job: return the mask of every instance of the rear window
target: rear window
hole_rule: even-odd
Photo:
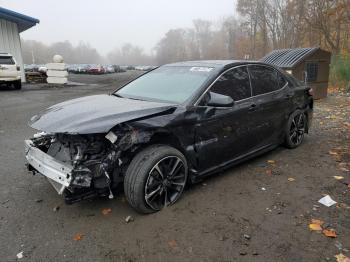
[[[8,56],[0,56],[0,64],[5,65],[13,65],[15,64],[13,58]]]
[[[295,78],[294,76],[290,75],[286,75],[286,76],[288,79],[289,83],[293,84],[291,85],[294,86],[303,86],[304,84],[303,82]]]

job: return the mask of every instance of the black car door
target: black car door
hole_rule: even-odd
[[[216,166],[231,160],[242,154],[248,152],[253,146],[250,139],[250,127],[252,124],[250,120],[250,110],[253,103],[251,95],[251,89],[248,71],[246,66],[240,66],[227,71],[221,75],[211,87],[200,101],[197,111],[199,116],[199,120],[196,126],[196,148],[198,156],[200,171],[206,170],[207,168]],[[228,108],[212,107],[207,105],[206,95],[214,93],[229,96],[235,101],[234,105]]]
[[[249,70],[253,92],[253,96],[255,107],[255,109],[252,115],[253,120],[256,124],[253,138],[255,141],[257,148],[265,146],[265,145],[274,144],[281,142],[281,133],[282,135],[287,115],[288,108],[290,107],[290,99],[292,95],[288,86],[287,82],[281,74],[275,69],[271,67],[262,65],[250,65]]]

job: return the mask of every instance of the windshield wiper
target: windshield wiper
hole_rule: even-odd
[[[146,101],[148,100],[143,100],[138,98],[126,97],[128,99],[142,101]]]
[[[112,93],[112,95],[120,98],[124,98],[124,97],[116,93]]]

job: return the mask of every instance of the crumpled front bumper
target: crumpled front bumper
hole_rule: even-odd
[[[35,170],[44,176],[47,177],[50,182],[60,195],[62,194],[66,187],[67,187],[71,184],[73,167],[70,165],[57,160],[51,156],[42,151],[38,148],[34,146],[33,142],[30,140],[25,140],[25,156],[29,165],[28,167]]]

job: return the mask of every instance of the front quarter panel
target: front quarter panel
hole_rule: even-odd
[[[196,158],[194,150],[194,126],[197,120],[197,115],[194,110],[189,109],[185,107],[179,107],[171,114],[161,115],[129,122],[123,123],[123,125],[128,125],[137,135],[136,144],[139,143],[141,147],[154,143],[161,143],[170,145],[175,147],[185,155],[191,167],[196,166]],[[114,131],[117,133],[120,126],[116,126],[110,131]]]

